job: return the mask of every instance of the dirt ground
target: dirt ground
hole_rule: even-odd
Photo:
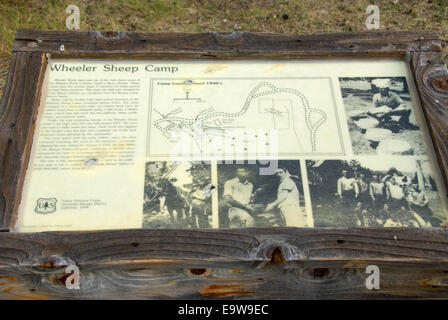
[[[313,211],[314,225],[317,227],[356,227],[356,221],[353,214],[352,210],[346,209],[342,209],[339,204],[335,195],[333,202],[322,204],[314,201],[312,207]],[[433,214],[435,216],[441,219],[446,219],[442,224],[447,224],[446,217],[436,214],[443,212],[441,203],[437,191],[425,191],[425,192],[429,199],[429,207]]]

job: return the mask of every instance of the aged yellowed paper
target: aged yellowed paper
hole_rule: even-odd
[[[48,64],[31,155],[20,205],[16,231],[30,232],[52,230],[90,230],[136,228],[234,228],[268,226],[410,226],[421,227],[436,226],[446,222],[446,199],[440,196],[443,189],[410,73],[404,60],[371,60],[215,61],[145,61],[71,60],[53,59]]]

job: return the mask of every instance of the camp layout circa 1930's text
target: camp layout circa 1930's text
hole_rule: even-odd
[[[400,59],[338,59],[271,61],[146,61],[67,59],[50,59],[46,70],[31,152],[19,207],[19,217],[15,229],[22,232],[140,228],[235,228],[258,227],[436,227],[448,222],[445,193],[412,76],[407,64]]]

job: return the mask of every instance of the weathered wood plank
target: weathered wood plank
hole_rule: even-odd
[[[447,187],[448,185],[448,71],[443,59],[443,55],[439,52],[416,52],[411,54],[411,64],[418,91],[433,143],[439,165],[442,172],[442,176]]]
[[[307,35],[293,35],[262,33],[251,33],[235,32],[230,34],[210,33],[195,34],[183,33],[162,33],[102,32],[94,31],[87,32],[67,31],[50,31],[19,29],[16,35],[13,51],[42,52],[48,52],[57,57],[69,57],[76,56],[80,57],[133,58],[149,58],[166,59],[179,58],[242,59],[261,59],[265,58],[278,59],[333,57],[346,57],[355,55],[361,57],[402,57],[406,52],[418,50],[423,51],[442,51],[441,42],[435,32],[425,31],[339,33]],[[64,50],[60,51],[63,44]]]
[[[33,53],[13,53],[8,79],[0,106],[0,227],[4,229],[11,228],[18,208],[21,191],[31,148],[35,122],[40,96],[40,90],[44,75],[44,69],[46,65],[46,60],[43,53],[37,52]]]
[[[446,229],[369,228],[365,229],[331,229],[272,228],[266,229],[224,230],[133,230],[90,232],[54,232],[27,234],[0,233],[0,299],[111,298],[190,298],[194,299],[215,298],[236,298],[240,299],[267,298],[281,299],[318,298],[448,298],[448,238]],[[370,264],[378,265],[381,273],[381,289],[370,291],[365,288],[365,267]],[[69,290],[65,288],[65,266],[76,263],[81,273],[81,290]]]

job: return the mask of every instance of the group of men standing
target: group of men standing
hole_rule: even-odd
[[[373,174],[371,179],[367,180],[365,174],[360,173],[358,177],[349,177],[347,170],[343,169],[341,173],[341,177],[337,180],[337,196],[339,197],[344,208],[353,211],[358,225],[407,226],[427,226],[436,224],[440,221],[434,217],[428,205],[429,200],[425,192],[418,185],[412,183],[412,179],[408,176],[401,174],[396,170],[385,175]]]

